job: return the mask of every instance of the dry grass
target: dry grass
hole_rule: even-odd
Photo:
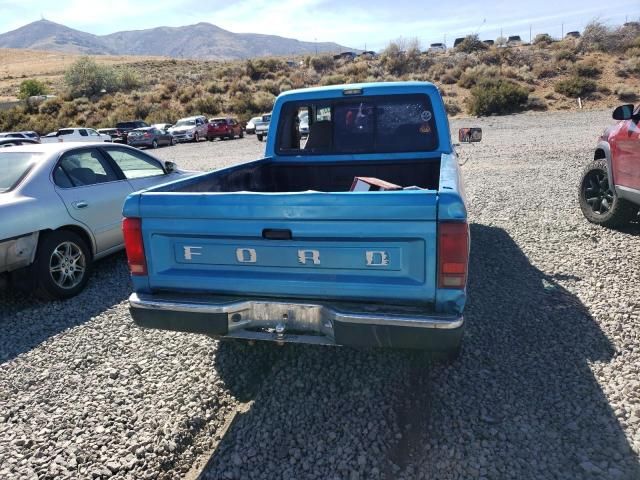
[[[73,63],[79,59],[81,55],[61,53],[57,52],[15,49],[0,49],[0,101],[10,101],[15,100],[20,82],[27,78],[34,78],[44,82],[54,89],[62,88],[62,78],[65,70]],[[167,60],[160,57],[113,56],[95,56],[94,58],[99,64],[110,65],[134,64],[147,61],[161,61],[166,62]]]

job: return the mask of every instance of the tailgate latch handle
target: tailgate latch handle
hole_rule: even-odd
[[[275,240],[292,240],[292,235],[291,230],[287,229],[263,229],[262,234],[263,239]]]

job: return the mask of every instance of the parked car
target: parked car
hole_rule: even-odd
[[[522,41],[520,36],[516,35],[512,35],[514,36],[509,36],[507,40],[507,46],[517,46],[522,45]]]
[[[445,53],[446,51],[446,45],[443,43],[432,43],[427,51],[429,53]]]
[[[114,142],[116,137],[117,139],[118,133],[116,128],[99,128],[101,129],[97,129],[97,132],[104,135],[109,135],[112,139]]]
[[[217,138],[222,139],[232,139],[236,137],[243,138],[244,134],[243,129],[236,119],[227,117],[225,118],[213,118],[209,119],[207,127],[207,134],[206,136],[207,140],[212,141]]]
[[[178,170],[173,162],[164,162],[131,147],[108,143],[78,144],[65,142],[50,144],[17,146],[0,150],[0,218],[10,218],[11,222],[0,222],[0,274],[21,285],[35,289],[42,296],[48,298],[67,298],[79,293],[86,285],[93,261],[123,248],[121,212],[124,199],[133,192],[196,173]]]
[[[261,121],[261,116],[257,117],[254,117],[249,120],[246,125],[245,129],[245,133],[248,134],[255,134],[256,123]]]
[[[201,139],[205,139],[207,136],[207,117],[200,115],[196,116],[188,117],[178,120],[174,126],[169,129],[169,133],[173,135],[178,142],[185,142],[190,141],[197,142]]]
[[[112,137],[114,142],[127,144],[127,133],[134,129],[148,127],[149,125],[145,122],[141,120],[136,120],[132,121],[125,121],[116,123],[116,135]]]
[[[308,111],[303,111],[298,115],[299,121],[298,129],[301,137],[305,137],[308,136],[309,132],[309,120]]]
[[[271,113],[267,114],[261,115],[260,121],[255,123],[255,131],[258,141],[262,141],[268,134],[270,121],[271,121]]]
[[[613,118],[620,121],[616,125],[607,128],[598,141],[593,161],[584,168],[579,187],[579,205],[586,219],[593,223],[607,227],[619,227],[637,218],[640,205],[640,130],[638,126],[640,119],[640,106],[634,109],[634,105],[628,104],[617,107],[613,113]]]
[[[151,126],[158,129],[162,131],[167,131],[174,125],[170,123],[158,123],[156,124],[152,124]]]
[[[65,128],[48,134],[40,139],[41,143],[73,142],[111,142],[112,140],[111,136],[98,133],[96,130],[88,128]]]
[[[144,127],[142,128],[134,129],[128,133],[127,142],[129,146],[156,148],[160,146],[176,145],[176,139],[169,133],[154,127]]]
[[[207,334],[213,337],[321,344],[425,349],[436,357],[455,358],[463,336],[469,245],[467,214],[458,160],[452,142],[444,104],[437,87],[425,81],[332,86],[282,92],[274,104],[273,133],[267,139],[265,158],[129,195],[123,207],[125,240],[134,291],[129,300],[133,319],[138,326]],[[304,144],[290,132],[302,104],[308,107],[310,122],[309,140]],[[388,191],[352,190],[355,177],[384,186]],[[349,118],[354,105],[358,105],[363,118]]]
[[[7,137],[5,138],[0,138],[0,148],[23,145],[36,144],[41,143],[35,139],[29,138]]]
[[[565,36],[565,38],[571,38],[578,39],[582,36],[581,35],[579,31],[569,31]]]
[[[7,137],[16,138],[29,138],[37,140],[39,143],[40,139],[40,135],[34,131],[20,131],[18,132],[0,132],[0,138],[9,138]]]

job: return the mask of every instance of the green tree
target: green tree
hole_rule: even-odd
[[[119,90],[119,79],[113,67],[98,65],[94,60],[89,57],[81,57],[68,68],[65,73],[64,80],[71,94],[75,98],[85,96],[93,96],[103,92],[113,92]]]
[[[44,83],[34,79],[29,79],[21,82],[19,87],[19,91],[18,98],[22,99],[26,99],[32,96],[47,94],[48,90]]]

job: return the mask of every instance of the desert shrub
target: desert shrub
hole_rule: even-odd
[[[153,109],[146,118],[145,116],[145,121],[150,124],[161,123],[174,123],[180,118],[184,117],[186,114],[185,110],[172,108],[168,105],[160,105]]]
[[[21,82],[19,88],[18,99],[26,99],[32,96],[43,95],[48,93],[48,89],[44,83],[35,79],[29,79]]]
[[[640,74],[640,56],[636,57],[631,58],[625,62],[625,68],[629,73],[637,75]]]
[[[141,118],[139,119],[145,118],[149,115],[152,110],[152,104],[144,98],[142,98],[137,101],[135,101],[132,107],[133,111],[134,118]]]
[[[27,130],[26,125],[28,120],[28,116],[26,116],[23,108],[19,107],[15,107],[4,111],[0,111],[0,131],[21,130]],[[25,126],[25,129],[20,127]]]
[[[287,65],[282,59],[274,58],[256,58],[258,59],[247,60],[245,65],[246,75],[252,80],[258,80],[268,78],[268,74],[273,74],[287,69]]]
[[[533,41],[534,46],[535,45],[542,46],[546,46],[552,43],[553,43],[553,41],[552,37],[548,34],[537,34]]]
[[[380,62],[385,71],[390,74],[400,76],[406,73],[413,72],[421,68],[422,63],[420,45],[417,39],[406,41],[402,38],[389,43],[380,55]]]
[[[287,79],[282,79],[279,84],[279,93],[290,90],[293,88],[290,81]]]
[[[573,98],[582,97],[596,91],[598,85],[592,80],[574,76],[573,77],[560,81],[555,84],[554,89],[557,93]]]
[[[222,99],[218,96],[209,95],[205,95],[194,100],[187,106],[187,110],[191,113],[195,114],[216,115],[221,112],[222,108]]]
[[[81,57],[66,70],[64,76],[64,81],[72,97],[91,96],[99,94],[103,91],[108,92],[118,91],[119,85],[118,77],[114,68],[109,66],[104,66],[98,65],[95,61],[88,57]]]
[[[253,95],[252,101],[253,107],[256,112],[264,112],[271,111],[276,96],[268,92],[260,91]]]
[[[369,68],[367,62],[353,62],[340,69],[340,72],[348,77],[350,82],[363,82],[368,77],[369,73]]]
[[[584,29],[580,42],[580,49],[584,51],[594,50],[609,53],[613,53],[622,52],[631,47],[637,42],[640,35],[640,28],[632,23],[619,27],[610,27],[599,21],[592,21]]]
[[[542,111],[547,110],[547,103],[542,99],[536,96],[529,96],[525,107],[527,110]]]
[[[47,100],[40,104],[39,109],[39,113],[43,115],[56,116],[63,104],[62,100],[58,98],[52,98]]]
[[[468,102],[468,107],[469,113],[479,116],[485,116],[493,114],[506,114],[520,111],[525,108],[528,97],[528,91],[516,83],[505,79],[484,79],[471,90],[471,95]]]
[[[41,134],[45,134],[57,130],[58,126],[57,122],[53,117],[46,115],[38,115],[29,119],[29,125],[30,129],[40,133]]]
[[[142,83],[139,76],[134,70],[129,67],[121,68],[118,74],[118,89],[124,91],[129,91],[140,87]]]
[[[557,61],[565,61],[574,62],[576,59],[576,53],[568,49],[564,49],[556,52],[554,56]]]
[[[184,105],[185,105],[192,101],[195,97],[196,95],[196,91],[194,87],[187,87],[182,89],[178,96],[178,101]]]
[[[501,56],[497,49],[493,48],[486,51],[478,53],[478,58],[479,62],[483,64],[494,65],[499,65],[501,62]]]
[[[640,47],[631,47],[626,50],[625,53],[628,57],[640,57]]]
[[[457,83],[458,80],[454,74],[450,71],[449,71],[440,76],[440,81],[441,83],[449,85]]]
[[[536,78],[541,79],[545,79],[554,77],[558,75],[558,72],[555,66],[546,64],[542,63],[544,64],[539,64],[535,66],[532,73]]]
[[[574,73],[576,76],[588,78],[596,78],[602,73],[602,69],[593,62],[580,62],[574,65]]]
[[[321,79],[321,85],[338,85],[347,83],[347,79],[344,75],[340,74],[336,74],[332,75],[326,76]]]
[[[488,46],[480,40],[478,34],[473,34],[467,36],[455,47],[456,51],[468,53],[474,53],[472,52],[487,50]]]
[[[321,73],[327,72],[333,70],[335,67],[335,62],[332,56],[328,55],[319,55],[321,56],[312,57],[310,61],[310,65],[316,72]]]
[[[455,101],[448,100],[446,101],[445,102],[445,107],[447,114],[453,116],[459,114],[461,111],[461,109]]]
[[[274,80],[265,80],[261,82],[257,85],[258,90],[259,90],[267,92],[273,95],[278,95],[280,92],[280,87],[279,83]]]
[[[242,78],[237,78],[230,83],[227,90],[230,95],[234,95],[237,93],[247,93],[251,91],[251,87],[252,81],[247,77],[240,77]]]
[[[617,96],[619,100],[627,102],[634,102],[638,99],[638,95],[634,89],[625,85],[618,85],[614,88],[614,92]]]
[[[495,77],[499,75],[499,68],[495,66],[479,65],[468,69],[464,71],[457,82],[460,87],[469,89],[476,85],[481,79]]]

